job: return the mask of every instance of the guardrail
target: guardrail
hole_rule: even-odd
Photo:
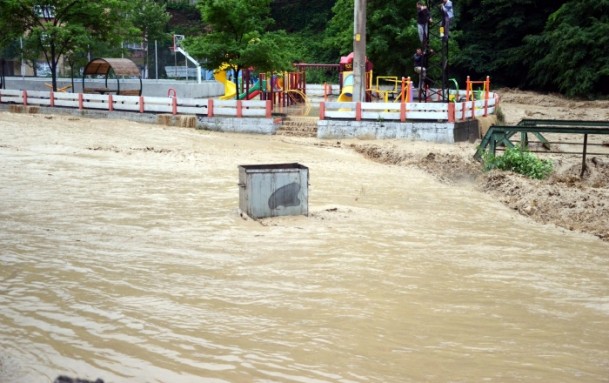
[[[434,102],[409,102],[401,103],[397,102],[375,103],[353,102],[320,102],[320,120],[333,119],[353,119],[357,121],[368,120],[374,120],[399,121],[404,122],[408,120],[439,120],[451,122],[494,114],[499,103],[498,95],[486,91],[484,99],[444,103]],[[460,90],[459,97],[465,97],[465,92]]]
[[[271,118],[272,105],[270,100],[226,100],[179,98],[175,96],[167,97],[127,96],[109,94],[105,95],[85,93],[65,93],[49,91],[6,90],[0,89],[0,103],[20,104],[26,106],[40,106],[76,108],[80,110],[90,109],[92,110],[123,111],[147,113],[190,114],[202,115],[210,117],[217,116],[238,117],[262,117]]]
[[[261,117],[272,118],[272,104],[270,100],[226,100],[179,98],[174,95],[166,97],[134,96],[85,93],[66,93],[49,91],[5,90],[0,89],[0,103],[72,108],[114,111],[124,111],[144,113],[191,114],[208,116],[253,117]],[[486,91],[484,99],[445,103],[435,102],[412,102],[400,103],[396,102],[376,103],[350,102],[320,102],[320,120],[333,119],[341,119],[377,121],[381,120],[392,121],[429,120],[453,122],[487,115],[495,113],[499,100],[496,94]],[[463,98],[466,92],[460,91],[457,98]]]
[[[480,161],[484,152],[488,149],[491,154],[495,155],[498,146],[502,145],[510,148],[517,145],[510,139],[518,133],[522,134],[521,135],[519,144],[526,149],[530,143],[526,134],[531,133],[537,136],[541,143],[549,150],[551,145],[541,133],[576,134],[583,135],[582,150],[582,166],[580,176],[583,176],[586,169],[586,162],[588,143],[588,135],[609,135],[609,121],[563,120],[552,120],[524,119],[514,126],[506,126],[492,125],[482,139],[481,143],[473,157]],[[606,153],[595,153],[598,155]]]

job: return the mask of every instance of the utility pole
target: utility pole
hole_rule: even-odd
[[[366,81],[366,14],[367,0],[354,0],[354,33],[353,48],[354,54],[353,67],[354,83],[352,99],[355,102],[361,102],[365,101]]]

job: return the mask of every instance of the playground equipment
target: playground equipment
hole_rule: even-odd
[[[341,57],[339,65],[339,75],[340,93],[338,101],[347,102],[352,101],[352,95],[354,82],[353,65],[354,54],[352,51],[349,55]],[[365,70],[366,74],[365,83],[366,94],[365,99],[369,103],[372,98],[370,90],[372,81],[373,69],[373,64],[366,57]],[[346,87],[348,89],[342,89]]]
[[[236,84],[227,78],[227,70],[228,66],[225,65],[214,71],[214,76],[215,80],[223,84],[224,86],[225,92],[224,96],[220,97],[220,99],[225,100],[234,99],[236,94]]]
[[[377,76],[376,81],[373,86],[373,64],[366,58],[366,102],[371,102],[373,97],[377,97],[388,103],[391,96],[395,102],[412,102],[412,82],[410,77],[400,79],[396,76]],[[339,68],[340,93],[337,102],[352,102],[352,96],[354,79],[352,70],[353,66],[353,52],[348,55],[341,57]],[[391,85],[383,85],[382,82],[387,82]]]
[[[475,99],[481,99],[484,97],[488,98],[488,94],[490,91],[490,78],[488,75],[484,81],[474,81],[470,80],[470,76],[467,76],[466,87],[466,100]],[[484,89],[478,89],[474,90],[473,87],[474,84],[482,85]]]
[[[255,82],[251,88],[245,92],[241,93],[238,97],[239,100],[245,99],[249,100],[254,98],[261,94],[261,85],[259,80]]]
[[[240,92],[238,96],[236,96],[238,87],[236,83],[227,78],[228,65],[225,65],[213,72],[215,80],[223,84],[224,85],[225,93],[220,99],[225,100],[237,99],[241,100],[245,99],[249,100],[254,98],[261,94],[261,85],[259,80],[254,83],[250,88],[249,85],[249,81],[247,87],[244,92]]]
[[[299,103],[303,103],[310,109],[310,103],[306,95],[306,84],[304,72],[263,73],[259,73],[256,81],[252,83],[252,71],[250,68],[241,70],[237,83],[236,83],[227,78],[228,65],[224,65],[213,72],[215,80],[223,84],[225,88],[225,95],[219,98],[223,100],[237,99],[242,100],[246,99],[249,100],[259,96],[261,100],[271,100],[273,106],[277,106],[285,107]]]
[[[459,89],[458,82],[453,77],[449,80],[448,97],[449,102],[457,102],[458,100]],[[451,93],[450,84],[454,84],[454,88],[455,88],[453,93]]]
[[[273,106],[286,107],[303,102],[306,105],[310,105],[306,92],[306,79],[305,72],[283,72],[281,73],[259,73],[259,80],[261,83],[261,99],[266,100],[272,100]]]
[[[141,96],[142,90],[142,79],[139,69],[135,63],[129,59],[119,58],[97,58],[90,61],[85,67],[83,73],[82,84],[83,92],[88,93],[109,94],[114,93],[118,95],[134,95]],[[128,77],[135,77],[139,79],[139,89],[121,89],[121,78]],[[104,87],[94,86],[87,87],[86,82],[87,76],[104,76]],[[115,77],[116,83],[116,88],[109,88],[108,81],[111,76]]]
[[[61,92],[64,93],[68,91],[68,90],[72,88],[72,85],[66,85],[68,86],[59,87],[57,88],[57,92]],[[52,90],[53,88],[52,84],[47,83],[43,84],[48,88]]]
[[[341,92],[337,100],[339,102],[352,102],[352,96],[354,80],[353,71],[349,71],[347,72],[343,72]]]
[[[201,65],[193,58],[181,47],[181,43],[185,37],[184,35],[177,35],[173,34],[173,45],[172,49],[173,53],[178,52],[182,54],[190,61],[195,65],[196,71],[197,83],[201,84]]]
[[[373,96],[376,95],[385,102],[389,102],[390,95],[394,102],[412,102],[412,82],[409,77],[400,79],[396,76],[377,76],[374,87],[371,86],[368,90]],[[381,82],[388,82],[392,84],[388,87],[381,84]]]

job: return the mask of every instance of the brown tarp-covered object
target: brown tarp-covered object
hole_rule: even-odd
[[[116,92],[116,94],[134,94],[141,95],[142,85],[140,70],[134,62],[128,59],[120,58],[97,58],[92,60],[85,66],[83,74],[83,88],[85,93],[107,93]],[[85,80],[86,76],[104,76],[105,80],[105,88],[85,88]],[[136,77],[140,79],[139,90],[131,89],[125,89],[121,90],[120,77],[126,77]],[[113,72],[117,82],[116,81],[117,86],[116,89],[108,89],[108,77],[111,72]]]

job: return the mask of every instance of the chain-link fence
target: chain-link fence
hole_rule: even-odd
[[[143,44],[125,43],[117,47],[109,47],[101,45],[60,58],[58,66],[58,77],[80,77],[85,64],[93,59],[102,57],[107,58],[128,58],[136,63],[144,79],[173,79],[191,81],[197,81],[197,71],[195,63],[187,59],[185,55],[173,49],[173,42],[151,41]],[[21,41],[17,40],[0,51],[0,76],[51,77],[51,71],[49,65],[42,54],[32,59],[23,55],[19,45]],[[202,63],[201,74],[201,80],[213,80],[213,70],[205,68]]]

